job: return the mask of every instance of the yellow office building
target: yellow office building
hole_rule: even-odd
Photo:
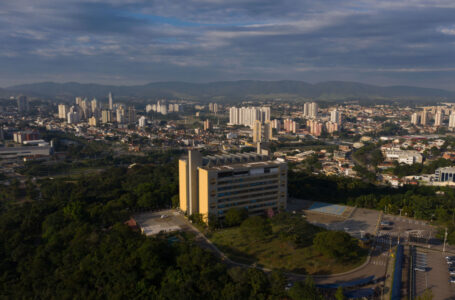
[[[190,150],[188,156],[179,160],[179,181],[180,209],[190,215],[197,213],[202,214],[206,223],[210,216],[222,219],[228,210],[232,208],[247,208],[249,215],[259,215],[271,210],[282,210],[286,209],[287,193],[287,164],[283,161],[271,160],[268,156],[254,153],[230,154],[226,155],[202,156],[198,151]]]

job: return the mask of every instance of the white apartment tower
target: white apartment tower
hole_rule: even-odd
[[[334,109],[334,110],[330,112],[330,121],[333,123],[337,123],[335,124],[341,125],[341,112],[336,109]]]
[[[411,116],[411,122],[413,125],[417,125],[419,124],[420,116],[418,113],[413,113]]]
[[[303,117],[312,118],[317,118],[318,114],[318,104],[315,102],[307,102],[305,103],[304,104],[304,108]]]
[[[254,125],[255,121],[259,121],[263,123],[270,121],[270,117],[271,113],[270,107],[243,107],[239,108],[235,107],[231,107],[229,111],[230,121],[229,119],[229,124],[234,125],[241,125],[248,126],[252,128]]]
[[[455,112],[453,111],[452,111],[449,118],[449,123],[448,127],[451,128],[455,128]]]
[[[435,119],[434,126],[442,126],[442,122],[443,122],[444,115],[442,111],[438,111],[435,115]]]
[[[68,106],[65,104],[59,104],[58,107],[58,113],[59,119],[67,119],[67,115],[69,111],[68,110]]]
[[[109,105],[109,109],[112,110],[113,110],[113,102],[114,102],[113,98],[113,94],[110,92],[109,91],[108,97]]]

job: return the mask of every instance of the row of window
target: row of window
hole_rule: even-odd
[[[236,183],[241,182],[248,182],[255,181],[263,179],[266,179],[277,178],[277,175],[266,175],[262,176],[258,176],[243,178],[238,178],[230,180],[224,181],[219,181],[218,184],[219,186],[223,185]]]
[[[263,181],[250,183],[237,185],[233,185],[222,187],[218,187],[217,191],[221,191],[233,189],[237,189],[247,187],[252,187],[256,186],[272,184],[277,183],[277,182],[276,178],[275,180]]]
[[[218,205],[219,212],[224,210],[225,211],[226,211],[232,207],[242,206],[243,207],[249,210],[267,206],[276,205],[276,198],[270,197],[265,199],[263,199],[260,204],[259,202],[258,204],[254,204],[250,201],[246,201],[233,203],[221,205]],[[251,205],[243,206],[241,205],[249,204],[251,203]],[[264,203],[263,201],[269,201]]]
[[[241,194],[250,193],[258,191],[262,191],[273,190],[278,188],[278,185],[273,185],[271,186],[262,186],[258,188],[248,189],[239,190],[235,191],[230,191],[219,193],[218,192],[218,197],[222,197],[236,195]]]
[[[278,195],[278,191],[274,190],[276,191],[271,191],[264,193],[260,192],[262,193],[251,194],[251,193],[244,195],[232,198],[229,198],[221,199],[217,202],[219,203],[223,203],[238,200],[247,199],[260,198],[264,196],[273,196],[276,198]],[[281,196],[284,197],[284,196],[285,195]]]

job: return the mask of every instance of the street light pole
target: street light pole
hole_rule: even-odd
[[[445,251],[446,246],[447,234],[447,226],[445,229],[444,241],[443,248],[443,254]]]

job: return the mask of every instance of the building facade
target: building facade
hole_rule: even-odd
[[[250,215],[260,215],[272,210],[277,211],[286,209],[287,193],[287,165],[284,161],[270,160],[269,156],[253,153],[207,156],[203,157],[198,151],[190,150],[188,156],[179,160],[179,187],[180,209],[189,215],[198,213],[202,215],[205,222],[212,218],[223,219],[227,211],[232,208],[245,208]]]
[[[438,182],[455,182],[455,167],[441,167],[443,168],[438,168],[435,172],[435,180]]]

